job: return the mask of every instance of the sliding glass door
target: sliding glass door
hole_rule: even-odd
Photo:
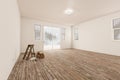
[[[44,50],[56,49],[60,49],[61,35],[61,29],[60,28],[52,27],[44,26]]]

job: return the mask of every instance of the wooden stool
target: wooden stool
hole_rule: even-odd
[[[36,56],[38,59],[43,59],[45,57],[43,52],[38,52]]]

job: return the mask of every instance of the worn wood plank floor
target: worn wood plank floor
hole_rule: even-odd
[[[45,51],[45,58],[37,61],[38,62],[32,61],[22,61],[21,57],[23,56],[22,54],[19,60],[18,60],[13,69],[8,79],[9,80],[120,80],[120,57],[108,55],[102,54],[98,54],[96,53],[79,50],[71,49],[67,49],[69,50],[61,50]]]

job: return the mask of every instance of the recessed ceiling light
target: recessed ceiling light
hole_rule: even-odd
[[[72,13],[74,12],[73,9],[67,9],[63,12],[68,15],[74,14]]]

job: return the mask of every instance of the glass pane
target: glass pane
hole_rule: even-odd
[[[114,29],[114,40],[120,40],[120,29],[116,29],[115,31]]]
[[[114,19],[113,22],[113,28],[120,28],[120,18],[118,19]]]
[[[40,25],[35,24],[37,25],[35,25],[35,30],[40,30]]]

